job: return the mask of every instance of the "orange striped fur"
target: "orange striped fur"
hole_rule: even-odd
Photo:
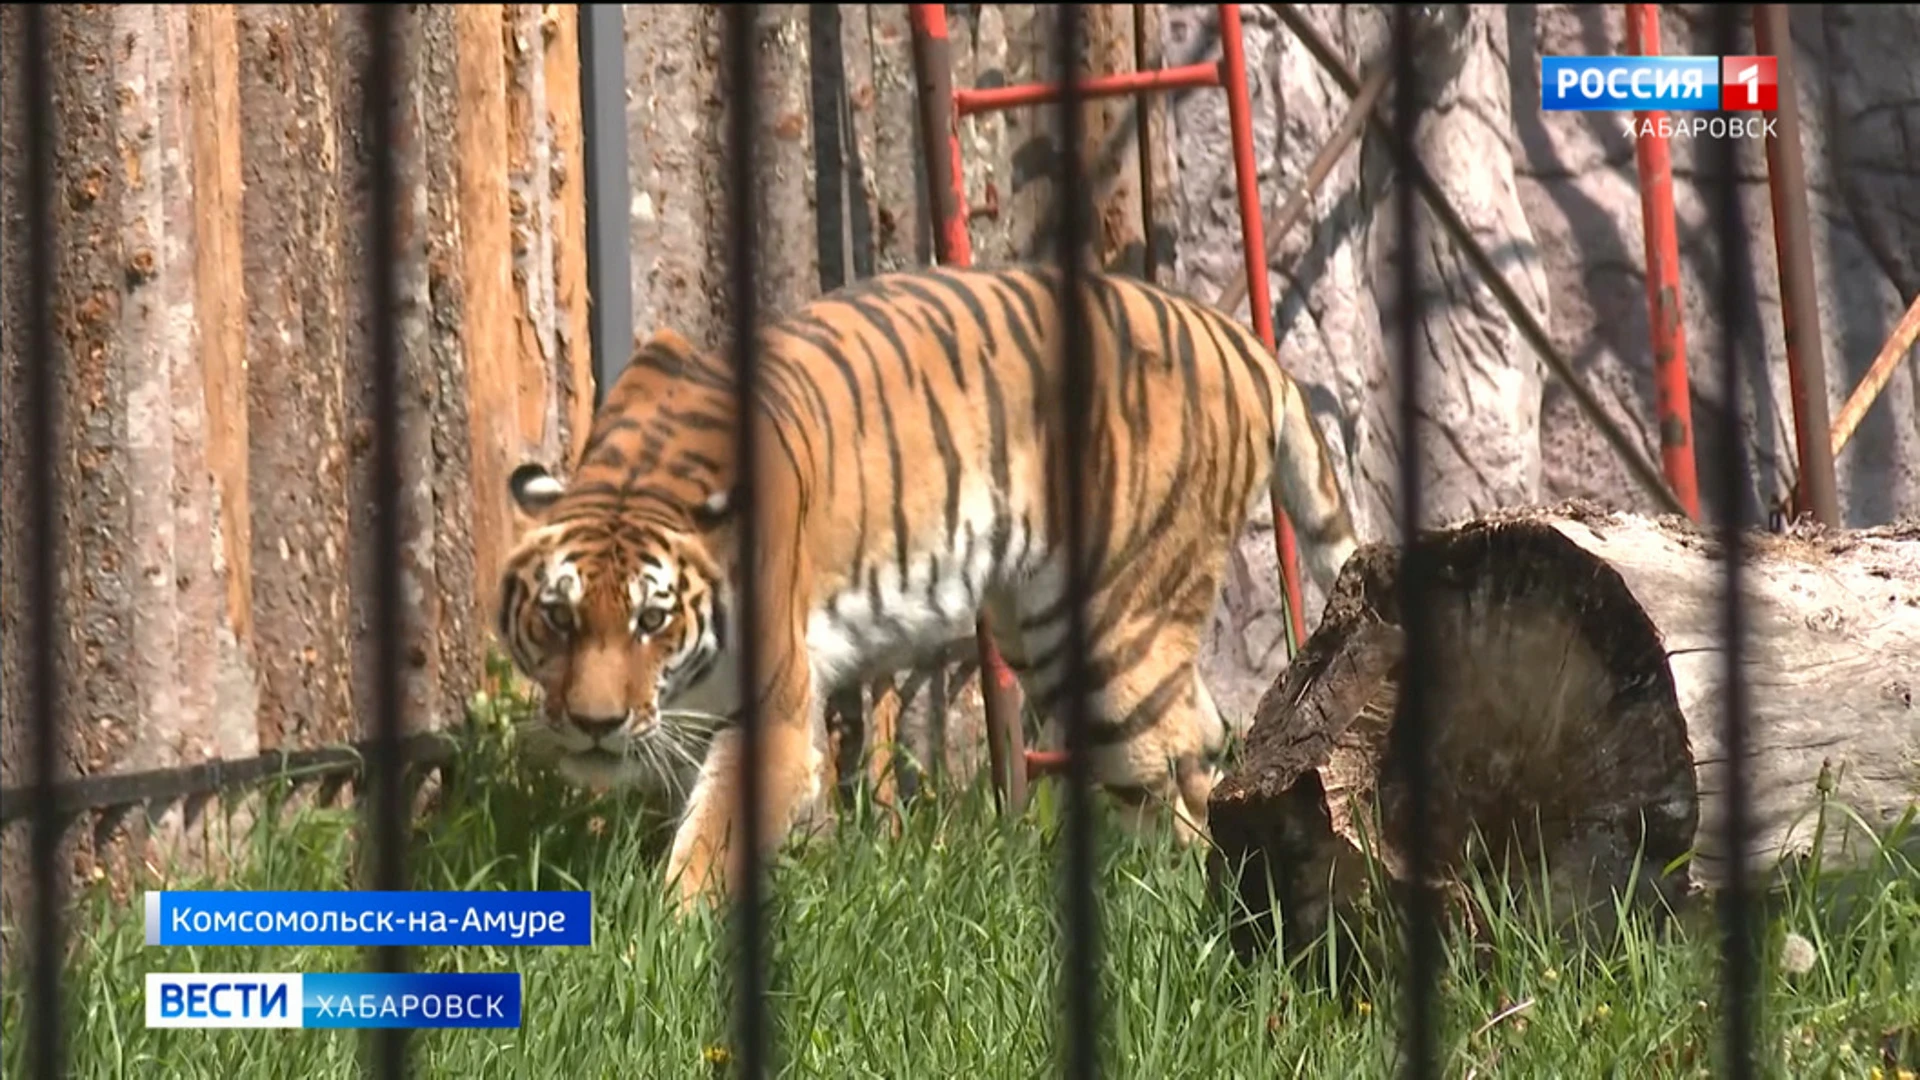
[[[1182,839],[1202,832],[1225,727],[1195,665],[1231,545],[1271,483],[1299,534],[1309,570],[1326,586],[1355,548],[1354,530],[1330,459],[1298,388],[1252,333],[1219,312],[1137,281],[1095,274],[1086,279],[1094,372],[1089,447],[1056,458],[1060,375],[1056,269],[1015,267],[995,270],[938,268],[880,276],[823,297],[760,333],[758,558],[763,839],[775,846],[820,788],[824,701],[836,687],[898,669],[967,635],[984,605],[1004,654],[1043,715],[1060,715],[1066,624],[1062,502],[1047,473],[1062,459],[1085,471],[1093,592],[1089,604],[1096,779],[1143,814],[1165,803]],[[743,633],[731,570],[742,499],[735,496],[733,375],[727,362],[664,330],[645,340],[601,407],[580,460],[564,484],[533,464],[515,471],[511,495],[532,523],[510,556],[500,591],[500,633],[517,665],[546,691],[542,733],[572,780],[592,784],[650,783],[673,795],[690,784],[667,869],[681,906],[729,893],[739,871],[736,731],[724,725],[739,696],[730,643]]]

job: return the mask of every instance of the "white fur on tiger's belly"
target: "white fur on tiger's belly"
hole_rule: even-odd
[[[825,683],[833,685],[906,664],[973,632],[980,601],[995,578],[991,545],[983,528],[970,560],[962,561],[963,551],[911,555],[904,578],[891,558],[875,569],[878,602],[865,581],[854,582],[828,599],[808,617],[806,641],[814,672]],[[1009,546],[1010,558],[1024,550],[1024,538],[1017,535]]]

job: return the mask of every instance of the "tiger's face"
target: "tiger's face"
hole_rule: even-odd
[[[706,740],[731,708],[732,680],[718,670],[728,636],[725,578],[710,549],[709,536],[691,522],[684,530],[628,520],[614,512],[570,511],[561,503],[566,488],[536,465],[519,468],[509,482],[517,506],[535,520],[506,561],[500,593],[499,632],[515,666],[545,692],[540,718],[526,730],[534,746],[555,754],[560,773],[579,785],[604,788],[637,784],[672,795],[683,795],[702,757]],[[704,506],[709,519],[725,513],[717,498]]]

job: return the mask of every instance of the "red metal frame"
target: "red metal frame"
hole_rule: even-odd
[[[950,46],[944,4],[908,4],[920,93],[935,100],[931,109],[923,100],[923,117],[942,111],[947,121],[944,125],[923,124],[923,137],[930,166],[928,180],[936,210],[933,241],[937,260],[944,264],[966,266],[972,264],[962,159],[957,127],[958,108],[939,109],[937,99],[943,96],[951,103],[957,96],[951,85]],[[942,173],[948,178],[944,188],[937,182]],[[947,168],[938,168],[943,157]]]
[[[1219,61],[1156,70],[1120,73],[1083,81],[1079,86],[1083,100],[1087,100],[1156,91],[1221,86],[1223,77]],[[1028,84],[985,89],[957,89],[953,91],[954,109],[959,116],[1041,104],[1057,104],[1065,92],[1059,84]]]
[[[1261,211],[1241,16],[1238,4],[1220,4],[1218,8],[1235,175],[1243,235],[1243,249],[1249,293],[1249,307],[1256,332],[1270,352],[1276,350],[1276,333],[1273,324],[1263,219]],[[1304,606],[1300,587],[1296,539],[1290,522],[1276,497],[1271,500],[1279,567],[1296,645],[1305,642]]]
[[[1669,140],[1661,131],[1667,114],[1660,111],[1637,111],[1636,156],[1642,205],[1648,303],[1654,355],[1656,409],[1663,467],[1670,484],[1689,516],[1698,520],[1700,513],[1676,230]],[[1660,55],[1659,6],[1650,4],[1627,4],[1626,9],[1627,49],[1630,54],[1651,56]]]
[[[1063,93],[1059,85],[1038,84],[988,89],[952,89],[945,4],[909,4],[921,104],[923,133],[935,221],[933,246],[939,263],[964,266],[972,264],[966,197],[957,126],[959,116],[1059,101]],[[1078,84],[1084,96],[1094,98],[1217,85],[1226,90],[1253,328],[1271,351],[1275,343],[1259,196],[1241,18],[1237,4],[1218,4],[1223,57],[1217,62],[1099,77]],[[995,647],[983,617],[975,634],[981,657],[990,756],[996,790],[1017,808],[1024,801],[1025,773],[1048,774],[1064,770],[1062,753],[1021,751],[1017,683]],[[1279,561],[1295,642],[1306,638],[1295,534],[1277,499],[1273,507]]]

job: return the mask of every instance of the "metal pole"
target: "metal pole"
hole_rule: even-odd
[[[373,890],[406,890],[409,815],[401,741],[406,724],[406,693],[400,664],[410,632],[400,573],[403,540],[400,521],[406,479],[401,446],[402,347],[400,340],[400,204],[403,179],[398,140],[415,138],[395,110],[406,80],[400,48],[403,8],[370,4],[364,11],[369,54],[363,81],[365,131],[374,150],[369,186],[367,272],[372,430],[372,485],[375,503],[372,519],[372,642],[376,666],[372,696],[372,747],[367,774],[371,789],[369,832],[373,839]],[[409,1029],[390,1028],[373,1031],[373,1075],[389,1080],[406,1077]],[[376,945],[372,958],[374,971],[404,973],[410,966],[405,946]]]
[[[742,4],[722,9],[724,86],[731,88],[723,138],[727,172],[725,196],[729,224],[726,266],[732,328],[727,345],[734,371],[736,416],[733,449],[738,489],[744,498],[737,525],[740,634],[737,651],[739,688],[738,833],[722,842],[739,845],[740,869],[722,868],[722,874],[740,873],[732,914],[736,937],[736,1037],[739,1050],[739,1076],[759,1080],[773,1072],[773,1018],[768,1000],[768,949],[763,808],[765,804],[763,680],[762,621],[766,612],[759,569],[763,505],[759,468],[758,381],[755,334],[759,317],[755,275],[758,252],[756,182],[753,146],[760,106],[754,80],[760,6]]]
[[[1766,138],[1766,152],[1782,300],[1782,310],[1799,462],[1796,513],[1810,513],[1820,523],[1833,528],[1840,523],[1830,432],[1829,409],[1813,262],[1804,165],[1802,155],[1787,9],[1785,5],[1755,5],[1753,18],[1756,51],[1777,57],[1777,132]]]
[[[1664,472],[1689,517],[1699,519],[1699,502],[1684,321],[1682,312],[1669,139],[1660,130],[1667,115],[1661,111],[1638,111],[1636,115],[1636,156],[1642,207],[1648,302],[1654,357],[1656,410]],[[1650,4],[1627,4],[1627,51],[1634,55],[1653,56],[1660,54],[1659,6]]]
[[[1414,186],[1397,180],[1393,208],[1399,240],[1394,269],[1399,323],[1395,359],[1399,381],[1401,565],[1397,587],[1406,644],[1403,681],[1388,738],[1386,769],[1404,785],[1409,808],[1406,840],[1411,883],[1402,905],[1408,929],[1406,956],[1410,975],[1403,992],[1407,1011],[1401,1023],[1401,1075],[1411,1080],[1436,1080],[1440,1073],[1440,977],[1443,963],[1439,898],[1431,879],[1437,831],[1432,820],[1434,785],[1430,765],[1436,712],[1431,701],[1441,678],[1435,658],[1440,629],[1434,610],[1438,580],[1444,572],[1421,537],[1424,491],[1421,441],[1416,432],[1422,409],[1423,362],[1422,299],[1418,278],[1418,252],[1425,239]],[[1405,4],[1393,7],[1388,57],[1395,91],[1391,136],[1395,155],[1403,169],[1417,160],[1416,139],[1421,102],[1414,14]]]
[[[1717,895],[1723,1051],[1719,1072],[1733,1080],[1753,1080],[1761,1074],[1758,1065],[1762,1001],[1761,935],[1765,917],[1752,871],[1755,812],[1750,801],[1753,788],[1749,743],[1753,689],[1747,681],[1747,612],[1744,560],[1749,539],[1746,502],[1740,495],[1750,476],[1741,422],[1740,383],[1751,370],[1744,358],[1753,354],[1742,316],[1753,302],[1753,262],[1747,225],[1742,211],[1737,146],[1732,140],[1709,140],[1701,157],[1716,181],[1703,193],[1720,254],[1719,311],[1722,334],[1718,366],[1722,390],[1716,410],[1721,431],[1709,475],[1722,510],[1716,531],[1724,559],[1720,647],[1724,666],[1720,760],[1725,764],[1719,781],[1727,808],[1715,831],[1727,854],[1727,882]],[[1738,10],[1726,5],[1712,11],[1707,41],[1713,55],[1736,54]],[[1791,101],[1791,90],[1782,78],[1780,98],[1783,105]],[[1762,41],[1756,47],[1761,54],[1773,51]],[[1798,162],[1797,141],[1788,155]],[[1776,40],[1791,47],[1783,32]],[[1824,446],[1826,428],[1817,429]]]
[[[590,343],[596,408],[630,358],[633,335],[629,210],[631,194],[628,166],[623,4],[578,5],[585,179],[587,277],[590,302]]]
[[[65,537],[58,511],[64,494],[60,468],[64,454],[57,422],[66,356],[57,346],[55,311],[59,242],[55,209],[57,179],[54,77],[49,5],[32,4],[21,13],[21,83],[24,154],[24,242],[26,267],[22,385],[26,404],[22,440],[27,462],[23,514],[27,538],[25,595],[18,602],[25,608],[26,678],[31,709],[26,721],[30,748],[25,771],[30,810],[29,864],[32,884],[25,925],[29,980],[25,1014],[25,1069],[34,1077],[61,1077],[68,1072],[69,1054],[62,969],[68,930],[63,909],[66,892],[60,847],[65,824],[55,806],[54,793],[63,753],[67,689],[58,646],[66,630],[59,600],[59,564]]]
[[[910,11],[914,64],[916,69],[921,136],[933,209],[935,256],[942,265],[971,266],[971,248],[952,79],[950,47],[944,4],[911,4]]]
[[[1238,4],[1218,5],[1223,57],[1223,82],[1227,97],[1239,208],[1242,221],[1245,270],[1251,296],[1250,309],[1254,329],[1270,351],[1275,349],[1276,342],[1267,272],[1266,244],[1259,195],[1242,25]],[[1296,537],[1276,494],[1270,497],[1277,557],[1290,619],[1291,636],[1289,656],[1305,642],[1304,600],[1300,585]]]

